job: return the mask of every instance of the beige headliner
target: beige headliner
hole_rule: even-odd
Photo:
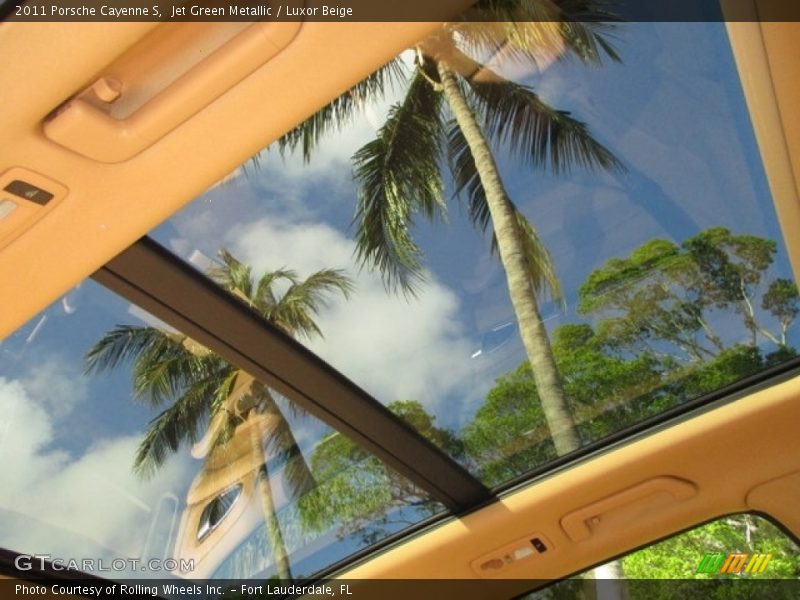
[[[0,54],[16,58],[0,62],[2,89],[0,171],[17,165],[40,172],[69,187],[70,193],[63,205],[0,253],[1,336],[11,332],[94,270],[325,102],[431,29],[432,24],[307,24],[291,47],[150,149],[124,163],[103,166],[48,142],[41,133],[41,120],[70,95],[84,87],[101,68],[148,32],[152,24],[5,24],[0,27]],[[470,561],[530,531],[543,533],[555,544],[552,554],[537,559],[535,570],[507,571],[506,576],[560,577],[667,534],[724,513],[752,509],[769,510],[800,534],[800,523],[788,509],[800,500],[796,475],[755,490],[758,485],[800,469],[800,436],[795,435],[800,416],[799,382],[791,381],[701,416],[678,428],[666,430],[508,495],[501,503],[437,527],[349,571],[351,577],[473,577]],[[798,24],[741,24],[729,26],[749,105],[794,268],[800,274],[800,212],[797,201],[800,148]],[[568,539],[559,523],[567,512],[648,479],[665,475],[681,477],[697,485],[698,494],[670,508],[637,515],[629,523],[579,543]],[[624,511],[615,522],[626,523]]]

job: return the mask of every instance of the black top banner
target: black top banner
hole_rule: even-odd
[[[498,14],[513,15],[514,3],[526,0],[481,0],[472,4],[467,0],[460,4],[467,9],[459,15],[435,0],[214,0],[207,1],[151,0],[0,0],[0,17],[7,21],[33,22],[130,21],[192,22],[237,21],[403,22],[452,20],[483,22],[498,20]],[[552,20],[583,20],[581,6],[590,4],[594,7],[601,5],[609,20],[690,22],[713,21],[800,21],[800,0],[594,0],[527,0],[543,5],[542,14],[553,14]]]

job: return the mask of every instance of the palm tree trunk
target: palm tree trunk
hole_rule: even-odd
[[[500,259],[506,273],[508,289],[518,323],[521,336],[533,373],[536,387],[555,448],[559,456],[578,449],[581,444],[573,418],[570,414],[551,348],[547,331],[542,322],[537,300],[529,278],[515,215],[491,151],[473,113],[448,67],[439,60],[438,67],[444,95],[469,146],[486,196],[496,237]]]
[[[578,449],[581,445],[576,426],[569,409],[546,329],[542,321],[536,296],[527,273],[523,249],[519,239],[516,217],[493,155],[474,115],[447,65],[440,60],[437,65],[444,95],[469,146],[485,193],[495,233],[500,259],[506,273],[508,289],[518,323],[521,336],[531,367],[542,408],[557,454],[562,455]],[[620,561],[612,561],[596,572],[596,578],[614,578],[618,586],[607,597],[628,598]],[[597,581],[592,581],[595,592],[600,591]]]
[[[255,485],[261,501],[269,543],[271,547],[276,567],[277,575],[281,581],[293,581],[289,559],[279,522],[277,518],[269,470],[265,461],[262,467],[257,473]],[[254,451],[263,455],[263,442],[262,433],[259,427],[252,427],[251,432],[251,439]]]

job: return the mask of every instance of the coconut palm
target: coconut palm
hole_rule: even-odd
[[[143,478],[150,477],[186,442],[206,447],[200,451],[216,462],[226,461],[225,453],[242,452],[234,440],[238,432],[248,432],[253,450],[285,464],[285,475],[291,489],[298,495],[313,486],[313,479],[282,410],[269,388],[194,340],[173,330],[119,325],[104,335],[87,353],[87,373],[107,371],[128,362],[132,365],[133,393],[135,398],[154,408],[166,407],[151,422],[138,448],[133,465],[134,471]],[[219,252],[221,264],[209,271],[209,275],[221,286],[235,295],[261,316],[290,336],[312,338],[322,334],[314,318],[331,293],[338,292],[347,298],[352,289],[351,281],[339,270],[320,270],[301,280],[294,271],[285,269],[263,273],[256,281],[250,268],[224,249]],[[267,462],[263,460],[256,479],[278,576],[286,581],[292,578],[288,557],[276,515]],[[287,286],[282,295],[275,290],[280,286]],[[289,410],[302,411],[292,403]]]
[[[547,104],[533,89],[505,78],[475,57],[498,56],[537,67],[572,56],[588,65],[600,65],[604,56],[616,61],[620,60],[609,40],[613,16],[601,10],[598,0],[483,0],[475,5],[474,19],[449,23],[414,47],[414,65],[409,70],[401,58],[393,60],[279,140],[281,150],[301,148],[307,160],[322,136],[348,122],[365,102],[371,101],[399,82],[406,85],[405,97],[390,108],[385,124],[353,157],[359,193],[355,217],[357,256],[361,263],[380,271],[389,287],[413,293],[423,277],[422,253],[411,236],[413,221],[418,214],[432,221],[446,216],[442,167],[449,164],[457,196],[464,198],[473,224],[481,231],[492,230],[491,249],[497,253],[506,273],[507,285],[546,420],[557,452],[563,455],[580,447],[579,435],[569,410],[540,313],[539,300],[545,294],[561,301],[559,283],[549,254],[528,218],[515,206],[506,189],[493,153],[499,149],[509,150],[526,165],[559,173],[577,166],[610,171],[624,169],[614,155],[591,135],[586,124]]]
[[[482,62],[480,57],[497,57],[539,68],[571,56],[588,65],[600,66],[604,57],[620,60],[610,40],[615,16],[603,10],[603,0],[479,0],[465,19],[447,24],[414,47],[414,66],[409,70],[400,56],[343,94],[277,142],[282,152],[300,147],[307,161],[323,136],[349,123],[366,103],[379,99],[390,88],[405,84],[405,98],[392,106],[375,139],[358,150],[353,159],[359,191],[355,217],[357,257],[363,265],[380,270],[388,287],[414,293],[423,277],[423,257],[411,234],[414,218],[419,215],[431,221],[447,216],[442,167],[448,165],[457,196],[466,201],[468,216],[481,232],[492,231],[491,250],[498,255],[506,275],[507,286],[544,415],[556,451],[560,456],[580,448],[581,442],[561,382],[539,307],[539,299],[548,293],[556,302],[563,299],[552,259],[527,217],[515,206],[506,189],[493,151],[508,150],[526,165],[560,174],[576,166],[613,172],[625,170],[613,153],[593,137],[585,123],[547,104],[532,88],[509,80]],[[615,560],[599,576],[621,578],[621,566]]]

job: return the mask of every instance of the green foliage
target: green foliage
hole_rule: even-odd
[[[618,62],[620,58],[611,41],[615,22],[619,21],[619,16],[607,9],[608,3],[601,0],[555,0],[551,1],[531,0],[479,0],[471,9],[473,21],[449,23],[447,29],[463,37],[463,45],[475,56],[492,55],[502,46],[514,61],[540,66],[543,52],[567,46],[569,53],[558,53],[559,60],[575,57],[585,64],[599,66],[605,57]]]
[[[585,442],[596,440],[642,420],[664,409],[664,401],[659,389],[662,375],[659,362],[647,354],[625,359],[605,352],[603,342],[586,323],[560,326],[553,334],[553,347],[567,396],[580,433]]]
[[[473,419],[462,431],[462,435],[467,454],[478,468],[480,477],[487,484],[496,485],[557,457],[556,452],[549,435],[544,415],[538,400],[538,395],[529,362],[519,366],[516,370],[497,379],[486,400]]]
[[[569,324],[557,328],[553,334],[553,350],[571,412],[575,416],[582,439],[586,442],[602,437],[663,410],[665,402],[660,397],[661,373],[655,360],[647,355],[626,360],[606,353],[589,324]],[[556,457],[538,397],[532,372],[528,363],[523,363],[516,370],[497,379],[486,400],[462,433],[468,456],[478,466],[482,480],[495,485],[526,472]]]
[[[385,537],[388,527],[400,523],[411,524],[419,520],[420,515],[433,514],[439,510],[438,505],[430,500],[424,492],[376,458],[339,433],[334,431],[320,441],[310,458],[310,466],[318,486],[298,501],[298,515],[303,528],[308,531],[322,531],[336,528],[337,535],[343,536],[357,532],[367,543]],[[436,426],[435,419],[417,401],[395,401],[387,407],[433,443],[455,458],[464,456],[463,444],[450,430]]]
[[[325,269],[312,273],[302,281],[294,270],[281,269],[264,273],[255,281],[251,267],[240,262],[225,248],[218,253],[222,264],[209,270],[209,276],[223,288],[229,291],[246,303],[263,318],[282,329],[287,334],[293,337],[305,337],[309,339],[323,335],[314,319],[332,293],[340,293],[346,300],[353,290],[352,281],[339,269]],[[288,286],[282,296],[276,296],[274,289],[283,285]]]
[[[618,294],[626,292],[631,283],[642,281],[651,273],[660,271],[671,272],[678,262],[679,248],[674,244],[665,240],[655,239],[647,242],[638,248],[626,259],[612,258],[607,260],[603,268],[593,271],[579,289],[579,312],[586,313],[610,307],[615,307],[626,297],[620,298]]]
[[[613,258],[591,273],[580,290],[580,311],[604,316],[593,326],[587,323],[564,324],[552,332],[552,350],[571,414],[584,444],[607,436],[795,356],[797,352],[786,345],[785,335],[800,311],[796,284],[786,279],[769,280],[767,272],[777,251],[774,242],[749,235],[734,235],[724,228],[710,228],[679,244],[657,239],[642,244],[626,258]],[[524,362],[518,369],[499,378],[471,422],[461,431],[468,457],[486,483],[496,485],[520,475],[555,458],[530,366]],[[764,327],[769,315],[782,327],[782,340],[761,335],[774,349],[759,344],[753,336],[724,337],[714,334],[710,323],[741,322],[743,332],[770,332]],[[747,311],[749,306],[758,305],[759,294],[763,313]]]
[[[769,554],[774,554],[764,573],[748,574],[747,578],[791,578],[800,576],[800,555],[797,547],[788,536],[764,519],[747,515],[740,515],[720,519],[635,552],[623,559],[626,576],[632,579],[682,578],[688,579],[735,578],[745,577],[731,574],[709,574],[696,572],[699,564],[706,552],[721,552],[726,554],[735,552]]]
[[[622,171],[625,169],[613,153],[592,137],[586,124],[573,118],[569,112],[557,110],[547,104],[529,87],[506,80],[493,72],[490,81],[466,80],[470,103],[476,114],[482,121],[483,129],[487,137],[500,147],[507,145],[515,156],[530,166],[559,173],[578,167],[611,171]],[[481,67],[484,73],[490,71],[485,67]]]
[[[672,385],[675,395],[679,394],[686,399],[690,399],[723,387],[733,382],[753,374],[766,367],[765,361],[758,348],[742,344],[738,344],[732,347],[722,350],[714,359],[693,368],[682,369],[678,371],[680,378]]]
[[[417,71],[411,81],[405,99],[391,108],[386,121],[379,131],[377,138],[364,146],[354,155],[355,179],[360,186],[355,221],[358,225],[356,237],[358,260],[376,266],[386,275],[388,285],[400,285],[403,289],[412,290],[414,281],[421,277],[421,252],[411,237],[410,228],[415,212],[431,219],[444,214],[442,178],[438,166],[443,129],[441,103],[441,95],[434,91],[421,72]]]
[[[786,334],[790,326],[796,319],[800,311],[800,298],[798,294],[798,289],[793,281],[786,279],[776,279],[770,285],[768,289],[762,298],[761,308],[769,312],[778,320],[780,329],[780,345],[786,346]]]
[[[397,57],[361,81],[331,102],[298,126],[282,136],[277,143],[281,153],[301,148],[305,162],[309,161],[312,153],[322,139],[331,132],[338,131],[352,122],[357,114],[362,110],[365,103],[382,98],[387,90],[391,89],[404,79],[404,71],[401,58]]]

